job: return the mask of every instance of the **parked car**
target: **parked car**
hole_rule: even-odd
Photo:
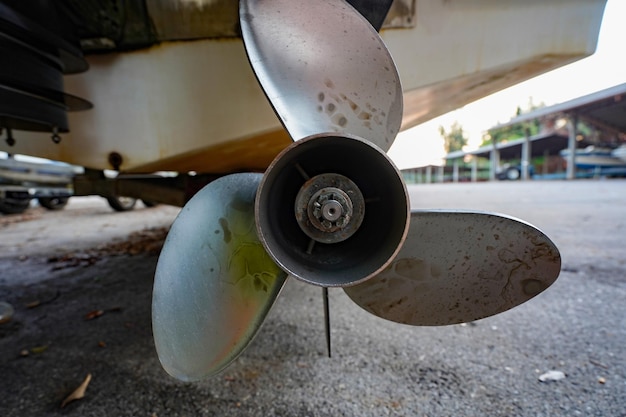
[[[496,178],[500,180],[506,180],[513,181],[521,179],[522,175],[522,168],[521,164],[514,165],[508,164],[504,164],[496,173]],[[530,164],[529,171],[529,175],[531,179],[534,174],[534,167]]]
[[[30,205],[31,200],[37,199],[40,205],[50,210],[59,210],[65,207],[72,193],[72,180],[76,172],[76,167],[62,163],[38,158],[20,157],[7,154],[5,158],[0,158],[0,213],[9,214],[18,214],[24,212]]]
[[[0,152],[0,214],[20,214],[29,208],[32,200],[37,200],[40,205],[49,210],[62,210],[67,204],[70,197],[74,195],[74,177],[84,172],[84,168],[60,162],[20,155],[12,155]],[[116,211],[127,211],[132,210],[137,202],[136,198],[121,196],[107,196],[106,199],[110,207]],[[151,201],[141,200],[146,207],[152,207],[157,204]],[[110,173],[109,176],[116,177],[118,173]]]

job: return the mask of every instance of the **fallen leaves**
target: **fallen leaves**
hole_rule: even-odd
[[[30,355],[31,354],[41,354],[45,352],[49,347],[49,345],[39,345],[41,346],[36,346],[29,349],[24,349],[20,351],[20,356],[25,357]]]
[[[7,215],[0,216],[0,227],[6,227],[12,224],[24,222],[34,220],[42,217],[43,210],[39,210],[31,209],[24,213],[19,214]]]
[[[91,380],[92,376],[91,374],[87,374],[87,375],[83,382],[68,396],[63,400],[60,407],[63,408],[70,402],[84,398],[86,390]]]
[[[105,310],[101,309],[93,310],[87,313],[84,318],[88,321],[100,317],[106,313],[113,312],[121,312],[123,308],[119,307],[115,307]]]
[[[47,304],[51,303],[58,299],[61,295],[61,291],[57,290],[54,295],[51,296],[46,299],[42,300],[40,299],[36,299],[26,303],[24,307],[28,309],[33,309],[41,306]]]
[[[101,258],[98,255],[86,252],[82,253],[71,253],[65,254],[61,256],[55,256],[48,258],[48,263],[54,263],[52,270],[57,270],[75,267],[84,266],[90,266],[95,264]]]
[[[49,345],[43,345],[41,346],[37,346],[30,349],[30,352],[36,354],[40,354],[46,351],[49,347]]]
[[[92,320],[103,315],[104,314],[104,310],[94,310],[85,315],[85,320]]]
[[[131,233],[126,240],[118,242],[113,242],[94,248],[74,253],[70,253],[59,256],[55,256],[48,258],[48,263],[54,264],[52,270],[57,270],[82,266],[86,267],[94,265],[105,256],[113,256],[128,255],[133,256],[143,254],[149,254],[154,255],[159,253],[169,229],[166,227],[149,228]]]

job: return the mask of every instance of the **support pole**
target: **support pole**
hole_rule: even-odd
[[[530,179],[530,163],[532,149],[531,151],[530,129],[527,126],[525,129],[525,139],[522,145],[521,172],[522,176],[522,180],[526,181]]]
[[[492,149],[490,152],[490,166],[489,181],[496,181],[496,173],[498,168],[499,162],[499,152],[497,148],[497,143],[495,138],[492,138]]]
[[[566,179],[570,180],[575,179],[576,175],[576,169],[575,165],[576,159],[576,143],[577,129],[578,119],[576,115],[571,115],[568,119],[567,123],[569,136],[568,143],[568,151],[567,164]]]
[[[490,155],[490,178],[489,176],[490,181],[495,181],[496,179],[496,173],[499,163],[499,152],[494,145],[494,149],[491,150]]]
[[[475,155],[472,157],[471,176],[471,181],[473,182],[477,182],[478,172],[478,157],[479,156]]]

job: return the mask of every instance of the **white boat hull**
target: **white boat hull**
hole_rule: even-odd
[[[611,150],[602,148],[600,149],[590,146],[591,147],[577,150],[575,154],[575,164],[576,168],[581,169],[612,168],[626,168],[626,161],[623,160],[615,156]],[[570,154],[570,151],[566,149],[559,153],[567,160]]]
[[[183,42],[166,42],[148,49],[114,54],[87,56],[91,68],[85,73],[66,77],[66,90],[93,102],[94,110],[69,114],[70,133],[62,135],[61,144],[54,144],[46,134],[15,131],[16,145],[10,148],[2,143],[1,150],[54,159],[92,168],[105,169],[116,168],[128,172],[150,172],[160,170],[212,172],[228,172],[242,170],[263,170],[278,152],[290,142],[259,87],[249,66],[241,40],[204,40]],[[595,49],[605,0],[526,2],[514,0],[482,0],[455,2],[438,0],[417,3],[413,28],[384,30],[382,35],[396,63],[403,85],[405,107],[402,128],[408,128],[499,90],[591,54]]]
[[[625,165],[626,163],[626,145],[622,145],[614,150],[613,149],[612,156],[620,159]]]

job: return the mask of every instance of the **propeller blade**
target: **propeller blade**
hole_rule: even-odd
[[[218,373],[240,354],[256,333],[285,282],[286,275],[270,258],[258,239],[254,219],[254,204],[257,188],[262,178],[262,174],[235,174],[218,179],[201,190],[183,208],[170,229],[159,259],[155,276],[152,307],[153,332],[157,352],[164,369],[174,377],[187,381],[200,379]]]
[[[489,213],[454,211],[412,211],[410,229],[406,242],[396,258],[385,271],[373,278],[360,284],[343,289],[353,301],[372,314],[395,322],[413,325],[449,325],[481,319],[510,309],[530,299],[548,288],[558,278],[561,263],[559,251],[546,235],[529,224],[513,218]]]
[[[378,33],[362,15],[343,0],[240,0],[240,20],[245,47],[252,67],[272,106],[294,141],[315,134],[333,132],[352,134],[368,140],[387,152],[401,125],[403,100],[401,85],[394,62]]]

